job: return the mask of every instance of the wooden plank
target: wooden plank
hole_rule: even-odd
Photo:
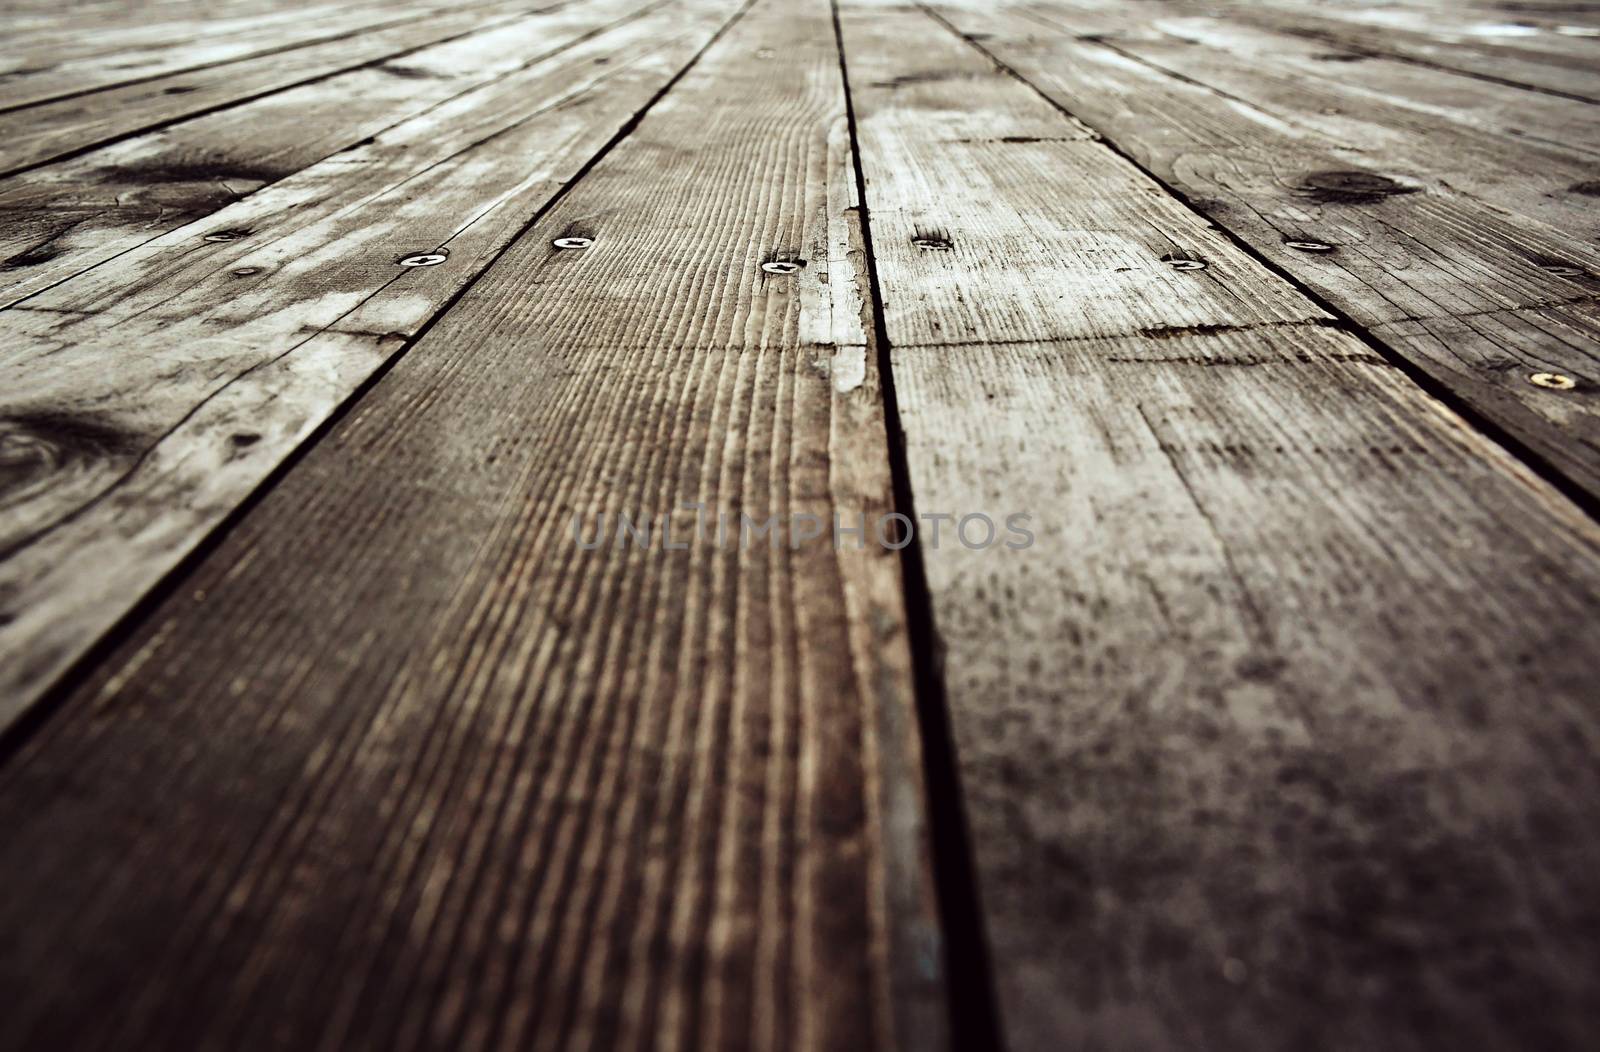
[[[993,546],[969,550],[948,522],[937,546],[921,522],[922,550],[1006,1045],[1013,1052],[1043,1050],[1589,1048],[1600,1023],[1593,902],[1600,901],[1600,845],[1592,835],[1591,802],[1600,791],[1600,726],[1585,643],[1600,605],[1600,531],[1588,517],[1406,378],[1139,171],[921,14],[848,6],[842,23],[878,278],[917,514],[1029,514],[1034,543],[1001,529]],[[1206,269],[1171,271],[1160,259],[1173,254],[1208,262]]]
[[[864,324],[862,265],[840,65],[826,2],[758,5],[573,190],[531,228],[237,527],[136,633],[0,772],[0,915],[19,941],[0,961],[11,1002],[0,1020],[0,1043],[57,1048],[136,1047],[835,1049],[944,1048],[937,928],[932,918],[898,555],[822,541],[723,547],[692,537],[693,511],[672,515],[685,547],[579,549],[569,532],[572,512],[653,515],[689,501],[752,518],[881,514],[890,504],[882,406]],[[806,263],[795,275],[763,272],[774,254]],[[65,765],[86,781],[83,794],[55,791]],[[593,247],[562,252],[551,241],[581,233]]]
[[[1600,386],[1595,354],[1600,347],[1600,253],[1577,236],[1476,200],[1436,174],[1376,160],[1358,143],[1342,142],[1315,128],[1291,123],[1187,79],[1161,72],[1090,41],[1079,41],[1010,12],[941,5],[937,11],[961,32],[984,37],[975,43],[1191,201],[1199,210],[1364,328],[1376,338],[1590,496],[1600,494],[1600,425],[1592,395]],[[1538,386],[1534,376],[1561,375],[1576,381],[1570,390]]]
[[[1420,65],[1465,73],[1495,82],[1513,84],[1594,103],[1600,102],[1600,75],[1594,59],[1594,38],[1600,35],[1600,25],[1582,5],[1536,5],[1530,10],[1518,10],[1511,5],[1487,5],[1476,11],[1449,4],[1364,6],[1274,2],[1270,4],[1234,4],[1214,11],[1228,19],[1261,24],[1292,24],[1298,33],[1334,46],[1391,55]]]
[[[0,181],[0,291],[0,307],[6,307],[167,232],[211,214],[250,193],[376,135],[476,87],[522,71],[615,22],[651,9],[635,0],[596,0],[534,15],[409,53],[399,65],[370,65],[141,135],[90,153]]]
[[[341,38],[418,19],[443,10],[443,5],[425,4],[385,5],[340,3],[291,7],[277,11],[247,11],[240,17],[229,17],[222,11],[184,10],[176,21],[144,18],[132,24],[125,18],[103,27],[73,9],[53,11],[46,36],[30,38],[10,35],[0,81],[0,110],[9,110],[139,80],[201,68]]]
[[[1600,221],[1591,196],[1569,190],[1593,176],[1600,153],[1600,112],[1592,105],[1375,57],[1336,53],[1331,57],[1323,45],[1214,18],[1169,19],[1151,16],[1183,5],[1145,5],[1133,16],[1125,5],[1104,0],[1062,0],[1030,14],[1034,19],[1080,37],[1093,30],[1094,42],[1163,73],[1201,85],[1215,93],[1217,108],[1247,107],[1329,149],[1381,158],[1384,164],[1498,209],[1538,220],[1581,246],[1600,237]]]
[[[365,65],[400,58],[422,47],[524,15],[543,5],[524,0],[493,0],[480,4],[451,6],[442,11],[290,50],[157,77],[0,114],[0,135],[5,146],[0,156],[0,175],[18,172],[145,130]]]
[[[481,86],[381,135],[0,313],[0,414],[19,460],[8,476],[0,538],[0,722],[9,722],[231,511],[366,379],[423,328],[690,59],[732,14],[736,0],[688,0],[624,25],[515,75]],[[443,265],[408,268],[400,259],[441,254]]]

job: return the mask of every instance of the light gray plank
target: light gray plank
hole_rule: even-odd
[[[522,71],[613,23],[659,5],[632,0],[593,0],[510,21],[412,52],[392,62],[372,64],[162,128],[0,181],[0,306],[8,306],[179,227],[194,222],[267,185],[373,137],[477,87]]]

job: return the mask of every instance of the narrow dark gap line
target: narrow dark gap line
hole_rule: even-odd
[[[9,724],[0,729],[0,767],[7,763],[34,738],[71,695],[173,595],[182,588],[186,580],[295,467],[307,457],[495,265],[577,186],[594,168],[637,128],[647,114],[673,89],[759,0],[747,0],[731,18],[715,31],[702,47],[629,118],[606,143],[554,192],[478,272],[470,276],[420,327],[411,337],[365,379],[233,509],[47,689]]]
[[[901,568],[913,670],[913,684],[923,757],[934,882],[943,934],[944,970],[952,1049],[1001,1051],[1004,1047],[993,969],[983,922],[978,885],[943,674],[943,657],[920,541],[915,539],[901,550]],[[877,273],[867,189],[838,1],[830,0],[844,90],[879,378],[884,401],[885,433],[895,510],[917,522],[905,435],[902,427],[880,282]]]
[[[132,78],[101,86],[74,90],[43,98],[0,107],[0,115],[23,111],[77,98],[152,82],[196,73],[321,45],[420,22],[447,12],[448,7],[429,9],[423,14],[376,23],[323,37],[314,37],[237,56]],[[560,0],[560,2],[509,16],[514,19],[555,9],[573,0]]]
[[[1233,245],[1334,318],[1344,330],[1359,339],[1426,394],[1462,418],[1471,427],[1577,505],[1591,519],[1600,520],[1600,496],[1566,474],[1559,466],[1402,353],[1372,334],[1345,311],[1257,249],[1244,238],[1196,205],[1185,192],[1167,181],[1110,137],[1104,129],[1072,112],[978,41],[967,35],[926,4],[917,3],[926,14],[1063,115],[1095,131],[1103,145],[1161,187],[1168,194],[1206,222]]]
[[[102,148],[273,95],[402,58],[423,50],[448,43],[562,7],[563,3],[533,9],[478,25],[463,31],[391,52],[368,60],[309,76],[303,79],[186,112],[123,132],[118,132],[84,145],[70,148],[41,159],[13,167],[0,169],[0,180],[36,170],[51,164],[73,159]]]

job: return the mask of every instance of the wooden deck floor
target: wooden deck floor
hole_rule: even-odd
[[[816,1050],[1594,1050],[1600,1034],[1600,5],[1512,0],[1208,3],[1191,0],[303,0],[4,0],[0,53],[0,1047],[9,1050]]]

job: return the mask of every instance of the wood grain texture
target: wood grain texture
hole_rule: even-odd
[[[618,27],[517,74],[492,82],[87,272],[0,314],[0,409],[11,453],[0,528],[0,653],[0,717],[9,722],[232,510],[359,386],[452,300],[566,183],[658,94],[736,10],[735,0],[692,0]],[[443,251],[447,262],[432,267],[399,267],[399,259]]]
[[[1600,225],[1590,199],[1568,189],[1593,175],[1600,152],[1600,122],[1594,105],[1402,62],[1364,51],[1329,51],[1327,45],[1281,29],[1271,30],[1209,17],[1184,16],[1194,8],[1180,0],[1144,4],[1142,17],[1131,17],[1126,7],[1097,0],[1059,0],[1046,9],[1027,9],[1030,19],[1117,52],[1125,58],[1209,88],[1222,104],[1251,108],[1287,127],[1354,153],[1359,150],[1428,181],[1444,183],[1465,198],[1537,220],[1582,243],[1600,236]]]
[[[0,958],[11,1001],[0,1022],[5,1047],[866,1049],[946,1047],[898,556],[827,544],[579,549],[570,533],[572,513],[656,515],[692,499],[733,515],[879,515],[890,506],[883,409],[866,328],[862,255],[839,59],[827,3],[757,4],[549,213],[536,222],[248,516],[0,773],[2,923],[20,937]],[[806,262],[795,275],[762,271],[773,257]],[[676,535],[690,539],[695,513],[674,511]],[[552,240],[582,234],[593,247],[563,252]]]
[[[843,24],[875,256],[917,512],[1030,513],[1037,542],[1025,550],[970,550],[951,537],[922,547],[1006,1045],[1009,1049],[1584,1049],[1599,1031],[1600,853],[1591,818],[1600,789],[1600,725],[1585,642],[1600,606],[1600,532],[1590,519],[1304,300],[1073,124],[923,15],[849,6]],[[1211,263],[1158,282],[1148,271],[1163,244]],[[950,111],[996,134],[981,145],[948,133]],[[1022,254],[1028,279],[989,257]]]
[[[596,0],[563,6],[413,51],[398,60],[373,64],[174,124],[0,182],[0,306],[9,306],[156,237],[215,212],[242,197],[423,114],[482,85],[523,72],[562,49],[656,6],[635,0]]]
[[[4,60],[0,62],[0,110],[13,110],[138,80],[145,80],[349,37],[444,10],[441,4],[336,3],[295,5],[228,11],[225,5],[188,5],[164,17],[161,12],[135,7],[102,21],[76,3],[65,17],[58,9],[37,34],[28,34],[14,11],[6,11],[8,38]]]
[[[1332,128],[1291,121],[1184,76],[1176,76],[1018,14],[942,5],[936,10],[960,31],[984,36],[975,43],[1192,202],[1205,215],[1313,291],[1589,494],[1600,494],[1600,425],[1594,396],[1600,389],[1600,253],[1579,231],[1566,231],[1458,190],[1444,157],[1422,169],[1368,153],[1360,141],[1340,139]],[[1529,382],[1541,372],[1569,376],[1577,386],[1555,391]],[[1327,245],[1329,251],[1306,251],[1295,244]]]
[[[1270,5],[1238,3],[1222,9],[1225,18],[1248,23],[1290,25],[1300,34],[1336,46],[1396,56],[1419,66],[1469,74],[1489,81],[1519,85],[1594,103],[1600,102],[1600,75],[1595,64],[1595,42],[1600,30],[1592,3],[1491,3],[1472,5],[1439,2],[1377,5],[1338,5],[1276,2]]]
[[[11,174],[152,128],[361,66],[403,56],[416,49],[550,6],[525,0],[492,0],[482,4],[456,5],[395,20],[394,24],[356,30],[329,40],[233,62],[141,80],[0,114],[0,135],[5,146],[0,154],[0,174]]]

